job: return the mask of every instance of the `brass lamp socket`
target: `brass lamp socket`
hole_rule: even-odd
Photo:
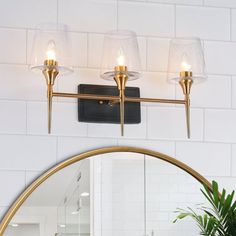
[[[180,73],[180,77],[183,78],[192,77],[193,75],[192,71],[181,71]]]
[[[127,66],[116,66],[114,69],[115,73],[114,80],[115,80],[119,90],[124,90],[125,88],[126,83],[128,79]]]
[[[115,68],[114,69],[117,74],[122,73],[122,74],[127,72],[127,66],[115,66]]]
[[[58,65],[57,61],[53,60],[49,59],[51,60],[46,60],[44,61],[44,65],[45,67],[43,71],[42,71],[45,77],[47,85],[54,85],[55,80],[57,76],[59,73],[58,68],[57,70],[57,65]]]
[[[48,59],[44,61],[44,65],[48,67],[56,67],[58,65],[57,61],[50,59]]]

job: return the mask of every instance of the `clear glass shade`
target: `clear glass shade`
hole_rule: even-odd
[[[103,49],[103,53],[101,67],[101,77],[104,79],[113,79],[115,74],[114,69],[117,66],[126,66],[127,68],[129,79],[130,80],[138,79],[140,76],[141,65],[140,60],[139,49],[136,35],[133,31],[128,31],[122,30],[124,31],[110,31],[105,35]]]
[[[180,73],[187,72],[188,74],[192,73],[192,77],[191,77],[194,81],[199,82],[207,78],[205,71],[205,64],[203,50],[201,44],[201,42],[199,38],[177,38],[170,41],[169,57],[168,66],[168,80],[171,81],[177,81],[181,78]]]
[[[44,63],[47,60],[52,60],[57,62],[57,67],[59,71],[63,74],[73,72],[72,65],[70,50],[70,42],[69,37],[67,31],[68,30],[66,25],[58,24],[42,24],[37,27],[34,38],[32,50],[31,55],[31,60],[30,64],[31,69],[36,70],[42,70],[45,68]]]

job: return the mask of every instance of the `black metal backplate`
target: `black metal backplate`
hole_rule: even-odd
[[[87,100],[83,99],[78,99],[78,117],[80,122],[103,123],[112,123],[116,124],[120,123],[120,108],[119,103],[113,104],[109,104],[108,101]],[[105,95],[118,96],[119,92],[116,86],[95,85],[81,84],[78,87],[78,94],[88,94]],[[141,122],[141,118],[140,103],[132,102],[125,102],[125,111],[124,124],[136,124]],[[140,97],[140,93],[139,88],[135,87],[126,87],[125,95],[131,97]]]

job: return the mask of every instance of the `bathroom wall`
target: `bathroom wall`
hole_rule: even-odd
[[[157,236],[159,235],[164,236],[179,236],[183,235],[194,236],[198,235],[199,230],[192,220],[186,220],[173,224],[173,221],[176,217],[175,209],[182,208],[186,208],[186,206],[195,207],[197,204],[205,202],[204,198],[199,190],[202,186],[196,179],[178,168],[166,162],[140,154],[115,153],[108,155],[103,155],[100,161],[95,161],[94,170],[95,174],[94,183],[95,188],[94,195],[94,228],[93,235],[98,236],[110,235]]]
[[[236,63],[236,2],[231,0],[121,0],[22,0],[0,0],[0,188],[0,215],[4,212],[20,191],[37,176],[51,166],[71,156],[94,148],[117,145],[127,145],[147,148],[168,154],[186,163],[201,173],[210,180],[214,179],[230,190],[235,188],[236,178]],[[202,38],[205,53],[208,79],[205,83],[194,85],[192,91],[191,129],[193,134],[190,140],[186,138],[185,115],[182,107],[172,105],[142,104],[142,123],[138,125],[125,125],[125,137],[120,138],[120,127],[116,125],[78,123],[76,100],[55,99],[53,114],[53,127],[51,136],[47,134],[46,93],[45,81],[41,74],[35,74],[28,69],[35,25],[42,22],[62,22],[69,25],[71,32],[75,74],[58,78],[56,86],[58,91],[75,92],[79,83],[104,84],[114,84],[99,78],[99,68],[103,35],[105,31],[113,29],[131,29],[138,33],[143,70],[143,76],[140,80],[129,82],[128,86],[140,86],[142,97],[182,98],[181,87],[166,83],[166,75],[168,55],[168,44],[170,39],[177,36],[197,36]]]

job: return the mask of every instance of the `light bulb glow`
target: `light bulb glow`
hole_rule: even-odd
[[[49,50],[46,52],[47,56],[47,60],[56,60],[56,55],[54,50]]]
[[[90,194],[87,192],[83,192],[83,194],[82,192],[80,196],[83,197],[88,197]]]
[[[52,60],[56,61],[56,55],[55,48],[56,46],[54,41],[52,40],[51,39],[48,43],[46,54],[47,58],[47,60]]]
[[[59,227],[64,228],[67,226],[64,224],[60,224]]]
[[[117,65],[120,66],[124,66],[125,64],[125,57],[122,49],[120,49],[118,54],[117,61]]]
[[[185,61],[184,60],[181,64],[181,70],[184,71],[190,71],[191,67],[191,65],[190,65]]]
[[[16,223],[12,223],[11,226],[13,227],[17,227],[20,226]]]
[[[77,215],[79,212],[79,210],[75,210],[77,211],[72,211],[71,214],[73,215]]]

